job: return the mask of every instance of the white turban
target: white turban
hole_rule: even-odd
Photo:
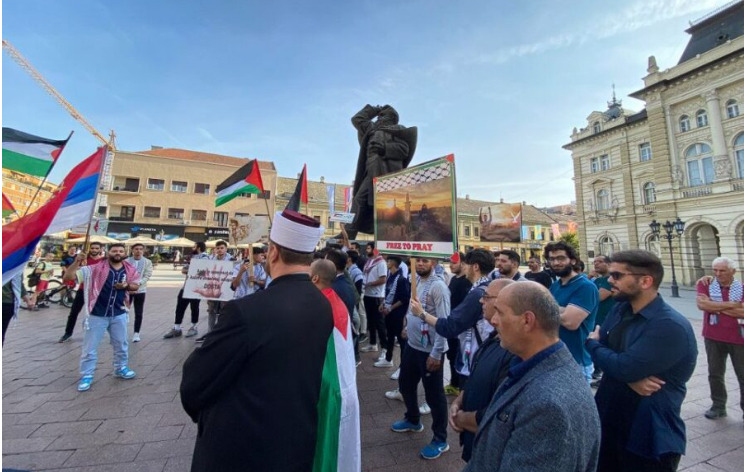
[[[286,209],[282,212],[276,212],[273,220],[269,237],[271,241],[280,246],[297,252],[306,253],[312,253],[323,235],[324,229],[319,222],[314,219],[291,210]]]

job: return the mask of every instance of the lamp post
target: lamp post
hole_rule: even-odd
[[[668,242],[672,274],[671,295],[673,297],[680,297],[679,292],[679,288],[677,284],[674,262],[673,249],[672,241],[674,237],[680,237],[683,233],[685,228],[685,224],[679,217],[674,221],[667,221],[663,224],[659,223],[654,219],[649,225],[653,235],[657,236],[659,238],[665,238]],[[666,230],[663,236],[660,231],[662,227]]]

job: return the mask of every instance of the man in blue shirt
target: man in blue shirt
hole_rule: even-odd
[[[616,304],[601,327],[597,327],[586,341],[586,347],[604,372],[602,381],[595,397],[602,426],[602,446],[599,459],[598,471],[675,471],[686,448],[685,425],[680,416],[680,409],[686,395],[686,385],[694,370],[698,353],[695,336],[688,320],[665,302],[657,291],[665,273],[660,259],[652,253],[642,250],[627,250],[611,255],[610,280]]]
[[[575,360],[580,365],[588,383],[592,380],[592,376],[594,369],[590,354],[584,348],[584,343],[588,335],[594,328],[596,314],[599,302],[598,288],[583,274],[574,273],[574,268],[579,262],[578,252],[566,242],[559,241],[550,243],[544,248],[544,255],[558,279],[553,283],[550,290],[559,306],[561,318],[560,327],[560,338],[568,348]]]

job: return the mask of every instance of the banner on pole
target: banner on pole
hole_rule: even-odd
[[[268,236],[269,230],[269,224],[267,216],[246,216],[231,218],[229,220],[229,244],[234,246],[242,244],[251,244],[260,241],[264,236]]]
[[[481,226],[480,231],[480,240],[483,242],[512,242],[517,243],[521,241],[522,231],[522,203],[501,203],[496,205],[480,207],[479,218]]]

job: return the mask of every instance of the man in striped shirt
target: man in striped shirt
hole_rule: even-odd
[[[233,274],[233,280],[231,286],[235,293],[233,298],[238,299],[250,295],[264,288],[267,280],[267,275],[264,269],[265,259],[265,253],[263,248],[257,247],[252,247],[252,266],[250,260],[246,260],[236,265]]]

